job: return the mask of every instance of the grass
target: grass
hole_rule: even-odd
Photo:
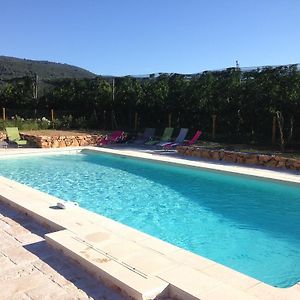
[[[1,120],[0,123],[0,130],[4,131],[6,127],[18,127],[20,131],[21,130],[32,130],[47,129],[51,126],[51,122],[45,118],[39,119],[30,119],[24,120],[23,118],[17,117],[16,118],[8,120]]]

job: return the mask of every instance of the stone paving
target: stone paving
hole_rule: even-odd
[[[63,300],[72,299],[96,299],[119,300],[124,299],[116,293],[105,286],[85,271],[75,262],[68,259],[60,253],[49,246],[43,238],[44,234],[50,231],[25,215],[14,210],[0,201],[0,299],[18,300],[49,299],[58,299]]]

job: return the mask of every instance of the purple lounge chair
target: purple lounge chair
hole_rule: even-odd
[[[180,143],[175,143],[177,142],[172,143],[168,143],[163,146],[164,151],[165,150],[169,150],[175,147],[180,145],[184,145],[189,146],[194,144],[198,139],[202,133],[202,131],[201,130],[197,130],[197,131],[194,136],[191,140]]]
[[[102,146],[118,142],[119,141],[124,137],[124,131],[115,131],[109,135],[103,136],[105,137],[100,137],[97,142],[97,146]]]

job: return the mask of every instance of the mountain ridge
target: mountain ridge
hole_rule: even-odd
[[[85,69],[75,66],[63,63],[52,62],[44,60],[36,60],[26,59],[8,56],[0,55],[0,80],[8,80],[21,77],[28,76],[33,76],[38,75],[40,79],[45,80],[63,78],[92,78],[97,76],[97,75]]]

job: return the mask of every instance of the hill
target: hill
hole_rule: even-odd
[[[46,61],[40,61],[25,59],[16,58],[14,57],[0,56],[0,80],[6,80],[14,78],[22,77],[28,75],[32,75],[37,74],[41,80],[44,80],[60,78],[92,78],[97,75],[93,73],[81,68],[67,64],[57,63]]]

